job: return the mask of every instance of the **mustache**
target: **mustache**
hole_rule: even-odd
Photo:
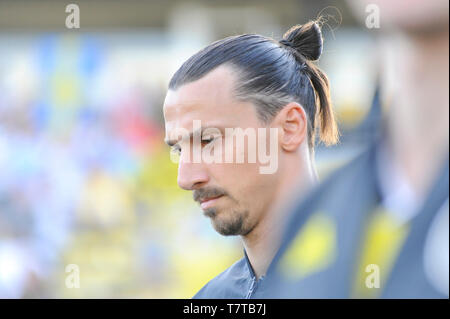
[[[193,197],[194,201],[200,202],[205,199],[208,198],[212,198],[220,196],[227,195],[226,191],[220,188],[214,187],[210,187],[208,188],[204,188],[198,189],[193,192]]]

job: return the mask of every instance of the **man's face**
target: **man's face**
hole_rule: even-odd
[[[166,139],[171,144],[175,143],[180,155],[178,165],[178,185],[185,190],[192,190],[194,199],[199,202],[205,215],[209,217],[216,231],[224,235],[247,235],[265,215],[274,196],[278,174],[260,174],[258,157],[255,163],[249,163],[247,143],[239,145],[235,143],[225,145],[225,128],[255,129],[257,137],[257,128],[265,127],[258,118],[254,105],[248,102],[237,101],[233,94],[233,88],[236,80],[234,71],[229,66],[222,66],[212,71],[202,78],[193,82],[185,84],[175,90],[169,90],[165,99],[164,108]],[[244,163],[236,163],[235,159],[232,163],[214,162],[209,164],[204,161],[197,163],[193,162],[193,139],[183,139],[177,135],[180,130],[185,130],[192,134],[194,121],[200,121],[203,128],[211,127],[219,129],[221,134],[211,141],[211,136],[200,135],[202,148],[209,146],[213,143],[222,143],[222,154],[231,151],[235,154],[243,154]]]

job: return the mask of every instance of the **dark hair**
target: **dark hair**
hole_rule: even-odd
[[[308,118],[308,144],[313,151],[317,122],[320,122],[320,140],[327,145],[335,144],[338,140],[338,132],[333,113],[330,97],[329,83],[327,77],[313,62],[319,59],[322,52],[323,43],[321,30],[317,22],[311,21],[303,25],[294,26],[285,33],[282,40],[278,42],[270,38],[254,34],[248,34],[233,36],[214,42],[191,57],[179,68],[172,78],[169,84],[169,89],[175,90],[184,84],[198,80],[217,67],[225,64],[234,68],[238,74],[238,79],[235,88],[236,97],[241,100],[253,102],[257,108],[258,115],[263,122],[269,123],[278,112],[288,103],[294,101],[299,103],[304,108]]]

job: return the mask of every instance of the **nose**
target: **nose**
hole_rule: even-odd
[[[179,162],[177,184],[178,182],[179,187],[185,190],[195,190],[203,185],[208,182],[209,178],[206,168],[204,163],[193,163],[190,161],[180,158]]]

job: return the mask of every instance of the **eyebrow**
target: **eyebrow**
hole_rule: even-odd
[[[204,130],[214,128],[214,129],[218,129],[221,133],[223,136],[223,128],[215,126],[203,126],[199,129],[190,133],[189,136],[189,140],[193,138],[194,134],[198,133],[202,133]],[[167,145],[171,147],[177,144],[178,144],[178,140],[169,140],[166,138],[165,137],[164,141]]]

